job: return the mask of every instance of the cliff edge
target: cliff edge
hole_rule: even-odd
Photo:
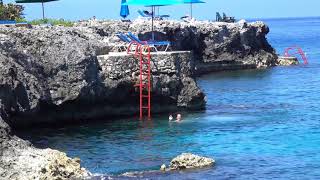
[[[36,149],[29,143],[13,135],[9,127],[25,127],[34,124],[58,124],[73,123],[101,117],[131,116],[138,112],[138,95],[137,90],[134,86],[137,80],[138,64],[134,57],[124,54],[112,53],[120,43],[115,33],[132,31],[142,39],[151,39],[150,23],[142,20],[138,20],[131,23],[125,23],[118,21],[89,21],[77,23],[74,27],[46,26],[35,26],[31,29],[20,27],[0,27],[0,179],[70,179],[87,177],[91,173],[80,167],[80,160],[68,158],[64,153],[49,149]],[[157,40],[168,40],[172,42],[171,50],[180,52],[171,52],[153,55],[152,70],[152,82],[153,90],[152,95],[153,113],[172,112],[180,110],[199,110],[205,108],[205,95],[197,85],[195,79],[197,75],[216,71],[255,68],[263,68],[275,66],[277,58],[274,50],[267,41],[266,36],[269,31],[268,27],[261,22],[249,23],[242,21],[238,23],[198,22],[188,23],[173,21],[155,21],[155,36]]]

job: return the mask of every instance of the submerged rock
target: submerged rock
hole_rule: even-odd
[[[215,164],[215,160],[210,158],[204,157],[203,157],[189,153],[184,153],[174,158],[170,163],[170,170],[179,170],[186,169],[201,168],[211,166]]]

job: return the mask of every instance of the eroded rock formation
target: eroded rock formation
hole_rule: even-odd
[[[111,45],[103,42],[106,37],[101,36],[91,28],[83,27],[64,28],[60,27],[35,27],[31,29],[19,28],[15,29],[9,28],[1,28],[0,59],[1,66],[0,73],[1,84],[0,93],[5,112],[8,116],[7,121],[10,125],[26,125],[34,123],[42,124],[49,123],[72,122],[102,117],[132,115],[138,112],[138,94],[135,90],[132,75],[137,69],[126,66],[126,62],[136,62],[137,60],[130,58],[117,64],[117,59],[109,66],[117,68],[121,66],[127,69],[122,69],[126,74],[115,78],[110,76],[114,71],[106,69],[101,69],[102,64],[98,62],[97,55],[107,54]],[[154,89],[153,98],[153,112],[175,111],[180,108],[193,109],[199,109],[204,108],[204,95],[197,86],[193,79],[193,68],[190,56],[175,55],[171,61],[180,70],[169,72],[154,71],[153,76]],[[166,104],[167,109],[158,107]],[[166,63],[166,56],[160,63]]]
[[[35,148],[28,142],[21,139],[16,136],[12,135],[9,126],[0,118],[0,179],[20,180],[21,179],[37,179],[41,180],[50,179],[61,179],[65,180],[70,179],[82,179],[87,177],[91,174],[89,172],[80,166],[80,160],[76,158],[72,159],[66,156],[66,154],[55,150],[49,149],[39,149]]]
[[[236,23],[211,22],[205,21],[197,21],[189,23],[174,21],[155,21],[154,35],[156,40],[167,40],[172,41],[172,50],[188,50],[192,51],[195,57],[195,73],[202,74],[215,71],[270,67],[276,65],[277,61],[277,56],[274,50],[268,42],[266,36],[269,32],[268,26],[262,22],[247,23],[243,20]],[[125,33],[129,31],[139,35],[140,39],[145,40],[150,40],[152,36],[150,31],[151,29],[151,23],[142,19],[129,23],[125,23],[117,21],[103,21],[99,22],[95,21],[78,23],[77,26],[82,27],[89,27],[97,33],[105,37],[105,41],[112,45],[119,40],[115,37],[115,33],[121,32]]]
[[[4,112],[7,116],[6,121],[11,125],[27,125],[31,123],[55,123],[65,121],[74,122],[93,118],[120,115],[131,115],[137,112],[137,94],[133,86],[131,75],[138,69],[125,66],[125,62],[111,64],[109,67],[121,66],[128,69],[121,69],[127,73],[121,77],[114,78],[105,75],[115,73],[108,68],[101,72],[101,63],[97,60],[98,55],[108,54],[119,40],[114,36],[118,32],[133,32],[139,35],[141,39],[148,39],[150,35],[150,23],[138,20],[132,23],[123,23],[119,21],[87,22],[80,23],[70,28],[56,26],[52,27],[33,27],[33,29],[0,27],[0,61],[1,65],[0,72],[1,78],[0,98],[4,107]],[[185,57],[175,57],[175,66],[188,71],[174,71],[170,72],[158,71],[153,72],[154,91],[153,95],[154,113],[166,111],[175,111],[180,108],[195,109],[200,109],[204,107],[204,96],[192,78],[197,74],[228,69],[256,68],[276,65],[276,56],[273,49],[266,40],[266,35],[269,30],[267,26],[261,22],[253,23],[242,22],[238,23],[221,23],[203,22],[185,23],[174,21],[159,21],[155,23],[156,39],[172,41],[172,50],[192,50],[192,59]],[[155,105],[167,105],[168,109],[159,108]],[[127,62],[135,62],[131,58]]]
[[[204,157],[192,154],[193,153],[183,153],[178,156],[172,159],[170,163],[169,167],[165,167],[167,166],[164,164],[160,167],[160,170],[163,171],[169,171],[178,170],[191,169],[202,168],[212,166],[215,164],[215,160],[211,158]]]
[[[152,83],[152,111],[155,113],[176,111],[180,108],[187,109],[199,109],[205,107],[204,94],[198,87],[193,77],[193,65],[190,52],[167,52],[169,53],[152,54],[151,67],[151,71],[152,75],[151,79]],[[135,113],[127,110],[131,107],[137,106],[138,98],[138,89],[133,86],[139,83],[139,61],[134,56],[123,54],[121,55],[112,53],[108,55],[98,56],[98,61],[101,67],[101,76],[104,81],[115,81],[122,82],[122,90],[119,89],[121,95],[113,94],[118,98],[113,100],[121,105],[110,113],[129,115],[128,113]],[[147,78],[145,75],[143,78]]]
[[[282,57],[278,57],[278,65],[281,66],[287,66],[298,65],[299,63],[298,59],[295,57],[288,57],[280,56]]]
[[[182,154],[174,158],[170,163],[170,169],[172,170],[189,169],[196,168],[200,168],[214,165],[215,161],[216,160],[210,159],[212,158],[203,157],[189,153],[182,153]]]

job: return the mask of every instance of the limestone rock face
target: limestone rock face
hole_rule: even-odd
[[[47,149],[37,149],[30,147],[18,150],[14,150],[15,156],[8,157],[7,155],[12,155],[13,153],[10,148],[4,152],[4,157],[2,157],[2,165],[6,167],[0,167],[1,171],[0,176],[1,178],[14,179],[41,179],[39,180],[51,179],[55,180],[62,179],[82,179],[89,176],[89,172],[84,169],[80,167],[80,163],[73,159],[67,157],[66,154],[55,150]]]
[[[10,129],[7,123],[6,124],[0,116],[0,143],[1,143],[9,138],[10,130]]]
[[[152,112],[164,112],[171,111],[178,108],[189,109],[197,109],[205,106],[204,93],[200,90],[195,81],[192,77],[193,73],[192,61],[190,52],[169,52],[158,54],[154,53],[151,55],[152,89]],[[134,56],[130,55],[115,53],[111,53],[108,55],[104,55],[98,56],[98,61],[102,69],[100,74],[104,79],[108,81],[112,80],[121,82],[126,88],[122,90],[122,95],[132,93],[131,97],[139,95],[133,85],[139,83],[139,61]],[[122,99],[124,103],[118,111],[129,105],[134,106],[135,100],[130,101],[127,96],[118,96],[116,101],[121,101]],[[123,110],[123,114],[128,113]]]
[[[94,27],[35,27],[31,29],[0,27],[0,99],[4,107],[5,120],[12,126],[22,126],[34,123],[53,123],[72,122],[102,117],[127,116],[136,114],[139,110],[138,92],[134,89],[134,77],[139,67],[132,63],[138,61],[131,57],[120,62],[110,60],[105,65],[98,60],[97,56],[109,53],[111,44],[106,41],[111,34],[103,32]],[[175,111],[181,108],[185,108],[197,110],[205,107],[204,95],[193,80],[194,66],[190,54],[178,54],[170,56],[159,56],[153,75],[153,91],[152,104],[156,106],[151,110],[155,113],[170,111]],[[112,30],[113,36],[117,30]]]
[[[72,159],[66,156],[66,154],[55,150],[47,149],[38,149],[33,147],[30,143],[19,138],[11,134],[9,126],[0,118],[0,131],[1,135],[0,142],[0,179],[11,179],[15,180],[26,179],[37,179],[41,180],[50,179],[82,179],[87,177],[91,174],[89,172],[80,166],[80,159]]]
[[[167,40],[172,42],[172,50],[189,50],[193,52],[195,57],[196,73],[201,74],[217,71],[256,68],[263,68],[275,66],[277,61],[277,56],[274,50],[268,42],[266,36],[269,32],[268,26],[262,22],[247,23],[246,21],[242,20],[237,23],[211,22],[207,21],[196,21],[188,23],[184,22],[165,20],[167,21],[154,21],[154,35],[156,40]],[[129,31],[140,36],[138,37],[143,40],[150,40],[152,36],[150,32],[151,28],[151,22],[142,19],[129,23],[125,23],[117,21],[98,21],[91,23],[90,29],[104,35],[107,43],[115,44],[119,41],[114,32],[121,32],[125,33]],[[88,22],[82,22],[76,25],[82,27],[88,26]]]
[[[170,170],[179,170],[184,169],[201,168],[206,167],[214,165],[215,161],[213,159],[209,158],[203,157],[189,153],[184,153],[174,158],[170,163]]]
[[[146,40],[151,38],[151,22],[143,20],[137,20],[131,23],[125,23],[118,21],[100,21],[80,22],[74,27],[43,27],[35,26],[31,29],[21,28],[0,27],[0,97],[6,121],[11,125],[27,125],[31,123],[57,123],[76,120],[80,121],[92,118],[122,115],[131,115],[138,112],[138,97],[133,85],[134,78],[137,74],[137,67],[132,64],[133,59],[119,62],[113,61],[103,65],[96,56],[108,54],[120,42],[115,33],[131,31]],[[244,21],[237,23],[229,23],[198,21],[189,23],[174,21],[155,21],[155,39],[172,41],[172,50],[192,51],[191,59],[187,59],[185,55],[159,57],[156,64],[159,68],[153,72],[153,105],[160,105],[153,108],[153,113],[169,111],[175,111],[181,108],[196,110],[204,108],[205,100],[203,92],[198,88],[194,79],[195,75],[216,71],[253,68],[269,67],[276,64],[276,56],[274,50],[268,43],[266,37],[269,29],[263,22],[248,23]]]

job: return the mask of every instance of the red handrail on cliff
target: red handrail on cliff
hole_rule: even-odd
[[[304,64],[308,64],[308,60],[303,50],[298,46],[294,45],[294,46],[289,47],[286,49],[285,50],[284,56],[287,57],[293,56],[297,55],[297,54],[301,56],[301,57],[304,62]],[[290,53],[289,53],[290,51],[294,51]]]
[[[139,74],[140,72],[139,79],[139,83],[134,86],[139,87],[140,103],[140,108],[139,106],[140,114],[140,120],[143,120],[145,112],[147,112],[147,115],[148,119],[151,119],[151,67],[151,50],[150,46],[136,42],[131,42],[128,47],[127,54],[131,54],[135,56],[139,61]]]

